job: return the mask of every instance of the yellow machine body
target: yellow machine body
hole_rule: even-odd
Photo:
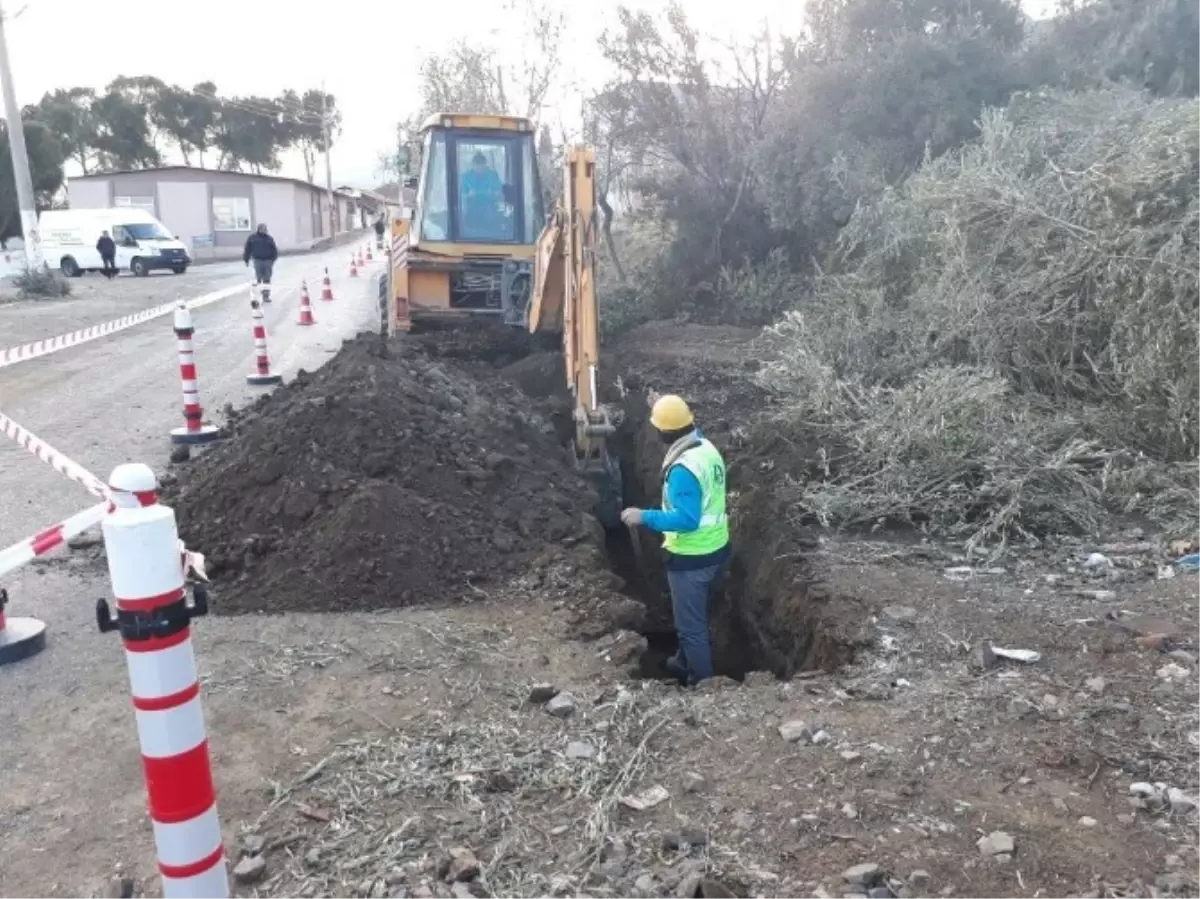
[[[532,123],[528,119],[505,116],[445,113],[431,116],[423,123],[421,167],[417,190],[417,203],[410,221],[392,221],[389,284],[389,332],[403,332],[420,325],[484,319],[522,327],[532,287],[534,251],[545,221]]]

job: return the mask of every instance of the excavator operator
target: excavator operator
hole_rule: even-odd
[[[503,181],[482,152],[476,152],[472,160],[472,167],[461,175],[463,233],[473,239],[495,239],[503,235],[503,223],[498,214],[498,206],[503,195]]]
[[[662,534],[674,619],[680,645],[679,652],[665,663],[669,671],[687,685],[693,685],[714,675],[707,621],[712,588],[731,554],[726,506],[726,466],[720,453],[696,427],[693,414],[684,400],[676,395],[663,395],[654,402],[649,420],[668,447],[662,467],[664,482],[661,509],[626,508],[622,513],[622,521],[630,527],[640,525]]]

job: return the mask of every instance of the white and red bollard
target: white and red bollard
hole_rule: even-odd
[[[324,271],[321,298],[322,301],[333,301],[334,299],[328,268],[326,267]]]
[[[316,324],[312,312],[310,296],[307,288],[306,281],[302,281],[300,300],[300,316],[297,324],[303,326],[311,326]]]
[[[6,608],[8,601],[8,595],[6,589],[0,588],[0,666],[16,662],[35,655],[45,648],[46,624],[40,620],[33,618],[10,618],[6,616]]]
[[[349,272],[350,277],[358,277],[358,272],[355,255],[352,253]]]
[[[174,329],[176,337],[184,406],[185,426],[170,430],[170,437],[173,443],[184,444],[202,444],[217,440],[221,435],[218,427],[203,424],[203,415],[199,397],[193,338],[194,328],[190,312],[185,303],[180,302],[174,314]]]
[[[254,342],[256,357],[256,371],[247,376],[247,383],[253,386],[270,386],[280,384],[282,380],[282,375],[271,372],[267,346],[267,340],[264,319],[260,303],[255,297],[252,289],[251,300]]]
[[[101,525],[116,608],[114,617],[106,600],[97,600],[97,622],[101,632],[118,631],[124,645],[150,812],[164,897],[224,898],[230,895],[226,860],[222,842],[190,626],[193,618],[207,613],[207,596],[198,585],[188,601],[174,511],[158,503],[156,476],[143,464],[122,464],[108,478],[113,507]]]

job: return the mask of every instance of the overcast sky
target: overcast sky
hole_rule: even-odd
[[[221,94],[274,95],[289,87],[302,91],[325,83],[343,111],[343,131],[333,148],[334,181],[366,186],[376,182],[377,156],[394,141],[394,124],[417,106],[416,77],[421,58],[460,37],[515,46],[513,19],[506,17],[502,0],[443,0],[439,2],[365,2],[332,4],[318,0],[219,0],[165,5],[83,0],[0,0],[8,19],[7,36],[19,103],[34,103],[49,89],[79,85],[101,88],[118,75],[151,75],[186,86],[211,79]],[[690,19],[699,30],[727,41],[747,38],[767,20],[775,33],[797,33],[803,24],[803,0],[684,0]],[[604,80],[595,37],[615,23],[616,2],[559,4],[568,14],[566,65],[554,103],[575,108],[581,90]],[[664,9],[667,0],[626,0],[626,5],[651,11]],[[1040,14],[1053,0],[1025,0],[1030,13]],[[303,166],[290,157],[282,173],[303,177]]]

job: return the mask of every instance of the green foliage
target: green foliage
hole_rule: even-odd
[[[1161,96],[1196,96],[1200,91],[1200,4],[1195,0],[1081,0],[1064,4],[1064,12],[1037,31],[1022,64],[1041,83],[1080,89],[1106,81],[1123,81]]]
[[[35,119],[45,125],[58,139],[67,158],[76,162],[85,175],[95,166],[97,129],[93,108],[96,100],[95,92],[90,88],[77,87],[65,90],[59,89],[45,95],[36,106],[27,107],[22,113],[26,119]]]
[[[1154,100],[1134,90],[1112,88],[1080,94],[1039,92],[1019,95],[1008,109],[985,112],[978,141],[926,164],[900,186],[886,191],[852,218],[806,301],[771,332],[776,351],[763,380],[785,398],[784,425],[814,434],[831,462],[823,477],[797,488],[797,502],[825,523],[864,524],[881,519],[914,521],[938,531],[989,540],[1050,531],[1093,531],[1103,512],[1134,512],[1172,527],[1195,513],[1195,457],[1200,448],[1200,380],[1196,318],[1200,292],[1196,266],[1200,205],[1200,108],[1191,100]]]
[[[50,199],[60,188],[63,182],[64,151],[61,143],[46,125],[36,120],[24,120],[23,129],[36,203],[43,207],[49,205]],[[4,240],[21,234],[16,188],[7,129],[0,125],[0,240]]]
[[[29,269],[21,272],[13,279],[20,299],[56,299],[68,296],[72,293],[72,287],[68,281],[55,272],[44,269],[40,271]]]
[[[161,164],[161,154],[153,144],[146,106],[128,90],[117,89],[110,86],[108,92],[97,98],[91,109],[96,124],[96,132],[93,145],[100,156],[100,169],[121,171],[153,167]]]

